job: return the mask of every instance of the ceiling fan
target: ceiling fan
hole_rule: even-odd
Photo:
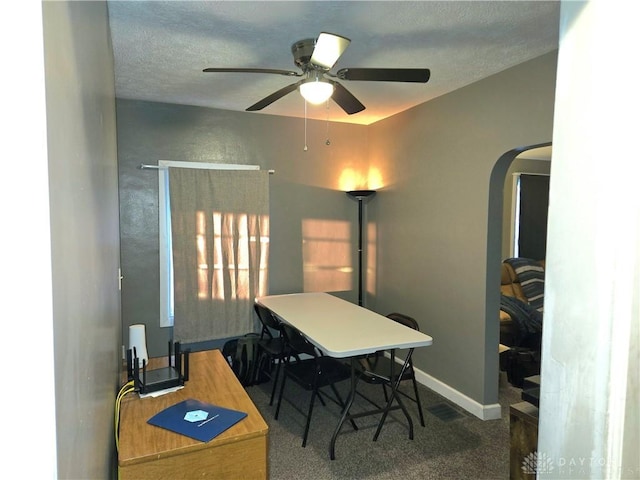
[[[430,77],[430,70],[425,68],[343,68],[334,73],[329,72],[352,41],[346,37],[322,31],[318,37],[301,40],[293,44],[291,48],[295,65],[301,68],[301,72],[287,70],[256,68],[205,68],[202,72],[227,72],[275,74],[303,78],[269,95],[246,109],[246,111],[258,111],[297,89],[309,103],[320,104],[331,98],[349,115],[357,113],[365,109],[364,105],[340,83],[332,79],[351,81],[373,81],[426,83]]]

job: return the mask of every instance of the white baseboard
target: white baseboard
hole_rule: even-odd
[[[484,405],[472,399],[448,385],[418,369],[414,367],[416,380],[421,384],[429,388],[470,413],[483,420],[493,420],[501,418],[501,407],[499,403]]]
[[[481,404],[472,399],[437,379],[418,369],[414,365],[414,370],[417,382],[429,388],[470,413],[483,420],[495,420],[501,418],[501,407],[499,403],[486,405]],[[402,365],[404,359],[396,358],[396,362]],[[387,352],[385,355],[389,356]]]

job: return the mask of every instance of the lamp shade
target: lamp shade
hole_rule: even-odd
[[[346,191],[347,195],[358,200],[364,200],[375,195],[377,191],[371,190],[355,190],[351,191]]]
[[[299,89],[301,94],[306,101],[312,104],[320,104],[327,101],[332,95],[335,87],[330,83],[321,80],[311,79],[300,85]]]

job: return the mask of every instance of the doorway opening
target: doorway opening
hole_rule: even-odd
[[[496,345],[495,350],[488,351],[489,364],[496,369],[488,373],[487,379],[494,378],[498,389],[511,386],[508,382],[500,360],[504,359],[510,347],[508,337],[508,316],[505,318],[506,322],[501,320],[502,264],[504,260],[515,256],[513,239],[516,235],[513,228],[513,221],[516,214],[516,207],[520,207],[515,200],[513,176],[517,174],[550,175],[551,142],[512,149],[504,153],[497,161],[491,173],[489,194],[487,258],[486,319],[487,346]]]

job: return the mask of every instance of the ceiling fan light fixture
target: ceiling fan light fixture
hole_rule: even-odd
[[[308,102],[315,105],[321,104],[327,101],[332,95],[334,91],[334,85],[328,82],[316,79],[310,79],[300,85],[299,88],[302,97]]]

